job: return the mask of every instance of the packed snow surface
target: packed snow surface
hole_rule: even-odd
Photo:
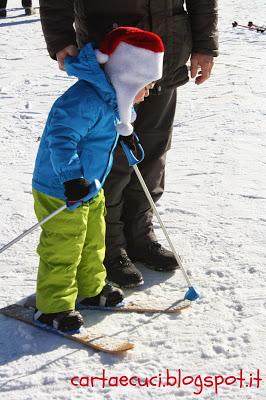
[[[216,61],[211,79],[201,86],[196,86],[193,81],[179,89],[172,147],[168,155],[165,194],[158,205],[158,209],[177,250],[181,254],[193,285],[201,292],[201,299],[190,308],[179,315],[153,314],[114,314],[92,311],[83,312],[87,326],[94,327],[101,332],[135,342],[135,348],[122,356],[115,356],[93,351],[77,344],[0,315],[0,385],[1,399],[18,400],[78,399],[137,400],[182,398],[186,400],[266,400],[265,382],[266,302],[265,278],[266,218],[266,125],[265,121],[266,107],[266,34],[230,26],[234,20],[244,24],[251,20],[259,25],[265,24],[266,4],[264,0],[245,1],[223,0],[220,4],[220,56]],[[48,112],[55,99],[75,81],[57,68],[57,63],[49,58],[42,34],[38,11],[34,16],[25,17],[19,1],[9,0],[8,18],[0,20],[0,238],[0,248],[35,223],[31,190],[31,180],[36,151]],[[0,307],[22,300],[35,291],[38,260],[35,250],[39,234],[38,230],[0,255]],[[146,284],[138,290],[127,292],[129,298],[169,306],[184,296],[186,283],[180,270],[173,275],[152,272],[141,266]],[[99,379],[94,381],[94,388],[89,377],[102,377],[104,372],[109,380],[105,384]],[[161,242],[167,244],[157,222],[156,231]],[[115,386],[121,376],[125,376],[124,385]],[[172,376],[165,385],[167,373]]]

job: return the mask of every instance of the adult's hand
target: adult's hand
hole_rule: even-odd
[[[68,46],[56,53],[57,62],[58,62],[59,69],[64,70],[64,61],[65,57],[70,56],[77,56],[78,54],[78,50],[76,46],[74,45],[70,45]]]
[[[190,69],[191,79],[196,78],[195,83],[199,85],[206,81],[210,77],[212,68],[214,63],[213,58],[213,56],[196,53],[195,53],[191,55],[191,59],[190,61],[191,65]]]

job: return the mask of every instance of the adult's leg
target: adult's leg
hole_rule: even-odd
[[[114,156],[114,160],[113,167],[106,181],[104,188],[105,192],[107,212],[106,223],[106,261],[116,257],[121,253],[121,249],[126,249],[128,240],[140,240],[144,238],[148,240],[155,238],[152,226],[152,219],[153,213],[144,193],[137,180],[132,168],[128,166],[128,162],[124,153],[121,147],[117,146]],[[173,90],[168,90],[159,95],[153,94],[138,106],[137,115],[137,119],[135,123],[135,130],[139,136],[145,151],[145,158],[143,162],[138,165],[155,202],[161,197],[164,187],[164,170],[166,153],[170,146],[176,102],[176,92],[174,88]]]
[[[7,0],[0,0],[0,17],[6,17],[6,12]]]
[[[132,167],[129,167],[128,162],[122,147],[118,145],[115,150],[114,155],[114,160],[112,169],[106,180],[104,187],[104,191],[105,195],[107,212],[106,219],[106,262],[115,258],[119,257],[126,247],[126,239],[124,233],[124,221],[122,220],[122,216],[124,204],[124,192],[131,179],[133,171]]]
[[[32,0],[22,0],[22,7],[27,8],[31,8],[32,6]]]
[[[105,191],[107,210],[106,257],[105,264],[107,271],[107,279],[122,287],[134,287],[143,283],[143,276],[127,255],[127,251],[130,250],[130,258],[137,252],[140,256],[139,260],[153,266],[159,270],[171,270],[176,268],[176,261],[172,253],[165,249],[156,242],[156,237],[153,230],[152,220],[153,212],[132,168],[130,168],[122,149],[118,146],[115,154],[114,165],[105,185]],[[176,103],[176,90],[172,89],[158,95],[152,95],[139,105],[137,112],[138,116],[135,125],[135,130],[138,134],[145,151],[145,160],[139,166],[155,203],[160,198],[164,189],[164,174],[166,153],[170,146]],[[138,248],[139,243],[143,244],[145,242],[145,249]]]
[[[172,89],[166,91],[159,95],[152,95],[143,102],[138,108],[137,113],[138,117],[135,123],[135,130],[139,137],[145,152],[145,158],[139,165],[139,169],[155,203],[159,200],[162,195],[164,190],[166,154],[170,147],[176,104],[176,90]],[[122,216],[122,220],[124,224],[124,231],[128,245],[133,244],[133,247],[144,242],[156,241],[152,220],[153,216],[152,209],[142,188],[135,173],[133,173],[124,193],[124,203]]]

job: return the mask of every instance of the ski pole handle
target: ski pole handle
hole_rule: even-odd
[[[14,244],[19,241],[30,233],[49,220],[62,211],[67,208],[67,205],[65,204],[50,214],[41,221],[37,223],[14,239],[12,241],[5,245],[0,249],[0,253],[4,252],[6,250]]]
[[[138,152],[138,157],[135,155],[132,149],[127,143],[126,141],[126,137],[125,136],[123,141],[123,137],[120,137],[120,142],[123,149],[127,158],[130,167],[136,165],[141,162],[144,158],[145,154],[144,155],[144,150],[140,143],[139,139],[136,133],[134,131],[132,135],[134,143],[134,144],[136,148],[136,152]]]

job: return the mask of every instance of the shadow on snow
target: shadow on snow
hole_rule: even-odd
[[[28,20],[9,22],[0,23],[0,28],[3,27],[19,25],[32,23],[36,22],[40,22],[40,19],[26,19]]]

